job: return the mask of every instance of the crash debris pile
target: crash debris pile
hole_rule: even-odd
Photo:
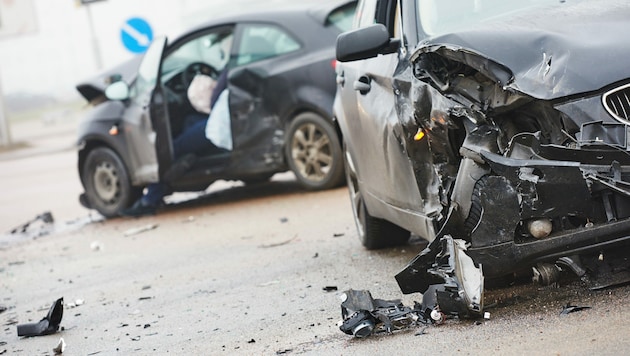
[[[435,240],[422,251],[396,278],[404,294],[419,292],[423,294],[422,304],[416,302],[413,308],[404,306],[399,300],[389,300],[373,299],[369,291],[360,291],[348,290],[343,294],[341,331],[356,337],[365,337],[377,332],[389,332],[420,324],[441,323],[448,318],[477,318],[483,316],[483,299],[484,281],[481,266],[476,267],[474,262],[466,253],[466,244],[464,240],[454,239],[449,235],[445,235],[442,239]]]

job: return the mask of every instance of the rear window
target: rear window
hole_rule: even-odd
[[[333,26],[337,28],[340,32],[344,32],[348,31],[352,29],[356,5],[356,2],[354,2],[343,6],[331,12],[327,18],[326,23],[327,26]]]

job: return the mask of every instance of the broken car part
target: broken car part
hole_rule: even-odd
[[[40,336],[52,334],[58,332],[63,315],[63,298],[60,298],[52,304],[46,317],[35,323],[17,324],[17,332],[18,336],[27,337]]]
[[[55,220],[54,219],[52,214],[49,210],[43,213],[38,215],[31,220],[15,228],[10,231],[11,234],[24,234],[28,232],[32,235],[37,237],[45,235],[49,233]],[[42,223],[42,225],[39,225],[39,230],[35,231],[31,231],[38,221]]]
[[[466,253],[466,241],[453,239],[449,234],[433,242],[428,246],[402,271],[396,275],[396,280],[404,294],[419,292],[423,294],[423,312],[430,315],[433,311],[450,316],[461,317],[481,317],[483,310],[483,301],[484,279],[481,266],[477,267],[473,261]]]
[[[415,325],[418,321],[423,322],[424,318],[419,317],[421,310],[404,306],[400,300],[391,300],[373,299],[371,293],[366,290],[350,290],[345,291],[342,295],[341,312],[343,320],[339,324],[340,330],[348,335],[352,335],[358,338],[363,338],[375,333],[385,332],[390,333],[395,330],[398,330]]]

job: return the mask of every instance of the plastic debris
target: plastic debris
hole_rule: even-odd
[[[54,219],[50,211],[46,211],[25,223],[16,227],[9,232],[13,235],[18,234],[23,234],[28,235],[34,237],[38,237],[46,235],[50,233],[54,228]]]
[[[47,335],[55,333],[59,330],[59,326],[63,316],[63,297],[55,301],[52,305],[46,317],[36,323],[17,324],[17,330],[18,336],[29,337]]]
[[[148,231],[155,229],[159,225],[155,224],[150,224],[136,228],[132,228],[125,231],[124,234],[125,237],[134,235]]]
[[[64,350],[65,352],[66,344],[63,338],[60,338],[59,342],[58,342],[57,346],[52,349],[55,355],[63,354]]]
[[[412,327],[421,324],[427,324],[428,320],[416,303],[415,307],[411,308],[403,305],[400,300],[390,300],[374,299],[369,291],[365,290],[354,290],[350,289],[343,293],[341,307],[343,320],[338,324],[341,331],[349,335],[352,335],[358,338],[364,338],[374,333],[386,332],[391,333],[396,330]]]
[[[588,306],[580,306],[570,305],[566,305],[560,313],[560,315],[565,315],[571,313],[588,309],[592,308]]]

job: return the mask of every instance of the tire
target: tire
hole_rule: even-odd
[[[286,160],[290,168],[296,176],[297,180],[306,188],[312,190],[318,190],[329,189],[343,184],[343,159],[340,144],[334,127],[322,117],[313,113],[301,113],[289,124],[285,153]]]
[[[85,193],[90,207],[96,210],[105,217],[109,218],[118,216],[120,211],[130,206],[141,194],[141,189],[131,186],[128,172],[121,158],[112,149],[105,147],[98,147],[89,152],[84,163],[82,171],[82,181],[86,192]]]
[[[354,168],[350,163],[347,151],[344,148],[344,158],[345,174],[351,201],[353,215],[359,238],[363,246],[369,250],[379,249],[406,244],[410,236],[410,232],[386,220],[374,217],[369,214],[359,187],[356,172]]]

